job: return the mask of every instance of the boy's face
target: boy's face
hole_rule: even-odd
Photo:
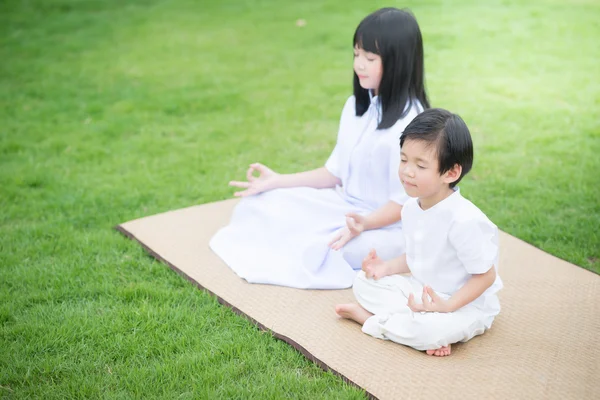
[[[382,61],[380,56],[374,53],[368,52],[358,47],[354,47],[354,70],[358,77],[361,87],[365,89],[373,89],[377,93],[382,77]]]
[[[460,166],[455,168],[442,174],[439,173],[439,164],[434,144],[416,140],[405,140],[401,152],[401,160],[399,170],[399,176],[407,194],[412,197],[418,197],[423,208],[429,208],[445,198],[452,191],[448,185],[457,179],[456,175],[458,167],[458,176],[460,176]]]

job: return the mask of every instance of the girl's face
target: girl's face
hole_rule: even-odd
[[[374,53],[368,52],[358,47],[354,47],[354,70],[359,79],[361,87],[365,89],[373,89],[376,95],[378,94],[378,90],[381,80],[383,71],[381,57]]]

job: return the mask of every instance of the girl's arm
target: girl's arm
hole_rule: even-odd
[[[245,190],[234,193],[235,197],[244,197],[257,194],[278,188],[305,187],[310,187],[319,189],[324,188],[330,188],[341,184],[340,179],[335,176],[324,167],[309,171],[292,174],[280,174],[259,163],[251,164],[246,174],[247,181],[231,181],[228,185],[245,189]],[[260,175],[254,176],[255,170]]]
[[[326,188],[332,188],[337,185],[341,185],[341,180],[330,172],[325,167],[321,167],[313,170],[291,174],[279,174],[277,178],[276,188],[307,187],[319,189]]]

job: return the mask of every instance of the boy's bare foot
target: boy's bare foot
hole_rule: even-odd
[[[353,320],[361,325],[363,325],[366,320],[373,315],[369,312],[357,304],[349,303],[351,304],[340,304],[335,307],[335,310],[338,315],[344,318]]]
[[[439,357],[448,356],[451,354],[451,345],[447,345],[449,346],[445,346],[438,349],[430,350],[425,351],[428,355],[439,356]]]

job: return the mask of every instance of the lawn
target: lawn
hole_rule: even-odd
[[[0,7],[0,398],[75,398],[364,398],[364,393],[312,364],[290,347],[258,329],[149,256],[136,244],[111,229],[118,223],[165,211],[231,197],[227,181],[241,178],[249,162],[260,161],[283,173],[321,167],[334,145],[340,111],[351,90],[352,34],[360,19],[381,5],[409,6],[419,20],[424,36],[427,87],[433,104],[459,113],[471,127],[476,149],[474,169],[460,187],[501,229],[554,255],[600,273],[600,25],[600,3],[592,1],[398,1],[152,0],[3,0]]]

